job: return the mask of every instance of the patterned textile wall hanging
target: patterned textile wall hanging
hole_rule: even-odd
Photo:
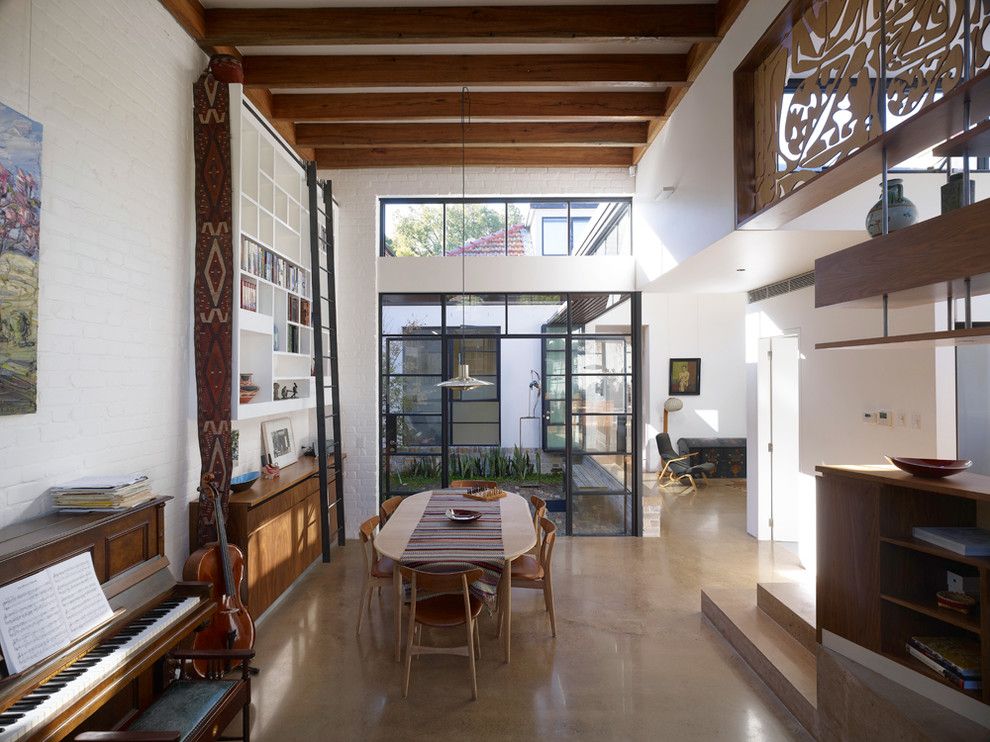
[[[194,291],[194,333],[199,445],[201,458],[201,478],[210,473],[223,498],[225,513],[231,472],[232,316],[233,278],[231,148],[229,110],[229,82],[237,82],[238,65],[233,66],[229,58],[213,57],[208,69],[194,85],[194,120],[196,244]],[[215,540],[214,507],[208,487],[200,491],[198,535],[199,545]]]
[[[737,156],[737,193],[744,194],[737,217],[741,220],[793,193],[813,177],[836,164],[903,120],[952,90],[966,78],[988,68],[990,60],[990,0],[793,0],[736,72],[736,101],[743,101],[744,110],[737,109],[737,127],[749,128],[752,151]],[[970,35],[966,40],[966,13],[970,16]],[[780,22],[793,16],[793,26]],[[968,72],[965,62],[967,51],[971,60]]]

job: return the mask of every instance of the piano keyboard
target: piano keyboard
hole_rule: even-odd
[[[94,648],[29,694],[21,698],[0,715],[0,742],[28,739],[38,729],[64,710],[73,706],[90,691],[201,603],[198,597],[165,600],[129,624],[114,636]]]

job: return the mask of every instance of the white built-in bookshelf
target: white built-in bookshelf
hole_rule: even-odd
[[[313,359],[312,296],[313,284],[311,275],[308,194],[305,170],[295,162],[244,101],[240,85],[231,85],[231,132],[235,263],[234,292],[233,379],[232,419],[257,418],[316,407]],[[240,375],[250,373],[259,390],[250,402],[240,403]]]

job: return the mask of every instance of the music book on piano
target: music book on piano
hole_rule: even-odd
[[[113,612],[97,578],[90,553],[86,552],[53,565],[41,571],[0,588],[0,645],[10,673],[14,674],[57,652],[112,617]]]

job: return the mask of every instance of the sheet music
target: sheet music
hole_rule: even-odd
[[[25,578],[0,588],[0,644],[10,673],[16,673],[51,655],[112,616],[112,611],[96,576],[90,553],[84,553]]]

